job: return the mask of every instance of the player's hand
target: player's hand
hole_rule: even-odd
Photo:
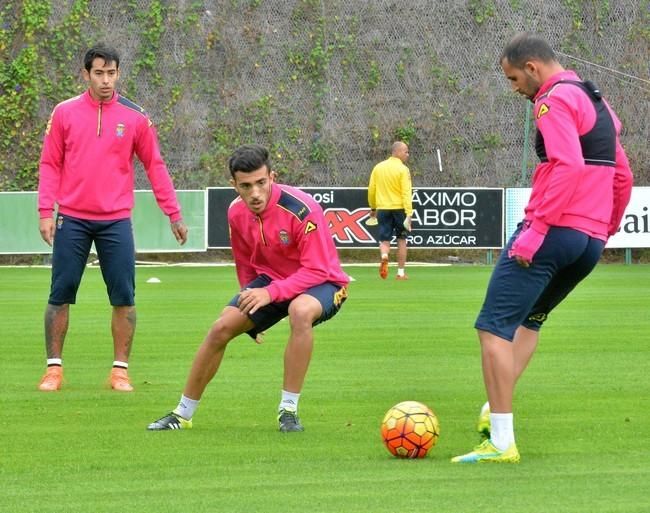
[[[52,246],[55,232],[55,226],[53,218],[49,217],[50,218],[41,218],[39,221],[39,230],[42,238],[48,245]]]
[[[403,223],[405,229],[409,232],[413,231],[412,230],[412,217],[407,215]]]
[[[378,225],[377,214],[375,209],[369,211],[369,215],[365,222],[366,226],[374,226]]]
[[[240,293],[238,301],[238,307],[242,314],[254,314],[259,309],[271,303],[271,298],[267,288],[247,288]]]
[[[615,225],[612,223],[610,223],[608,227],[608,239],[617,234],[618,233],[619,225]]]
[[[187,240],[188,229],[181,218],[178,221],[171,223],[171,229],[176,239],[180,245],[184,245]]]
[[[534,256],[541,246],[545,238],[545,235],[530,227],[522,231],[514,242],[508,253],[509,258],[515,258],[519,265],[525,267],[529,267],[532,262]]]
[[[255,340],[254,340],[257,345],[262,344],[264,341],[265,333],[266,335],[265,331],[264,331],[257,333]]]

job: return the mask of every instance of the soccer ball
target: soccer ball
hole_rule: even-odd
[[[427,453],[437,442],[440,432],[439,422],[432,410],[422,403],[414,401],[406,401],[398,404],[389,409],[383,419],[381,426],[381,436],[386,447],[391,454],[399,458],[424,458]]]

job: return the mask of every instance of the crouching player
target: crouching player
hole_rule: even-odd
[[[279,429],[283,432],[304,431],[297,413],[300,394],[311,358],[313,345],[313,326],[327,320],[336,314],[347,297],[348,277],[343,271],[321,207],[311,196],[295,188],[275,183],[267,149],[257,145],[245,145],[237,149],[229,159],[230,181],[240,196],[229,206],[228,215],[232,250],[241,290],[224,309],[207,334],[195,357],[180,402],[174,410],[148,426],[148,430],[186,429],[192,427],[192,418],[206,387],[218,370],[229,342],[244,332],[260,343],[264,331],[288,315],[290,326],[290,334],[284,356],[284,375],[282,395],[278,410]]]

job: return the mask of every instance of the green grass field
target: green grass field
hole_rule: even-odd
[[[275,418],[282,376],[282,355],[287,335],[286,321],[269,331],[261,347],[242,336],[229,346],[221,371],[207,390],[190,431],[146,432],[145,426],[176,405],[197,345],[236,287],[233,268],[139,268],[137,272],[138,327],[129,371],[137,390],[131,394],[115,393],[105,386],[112,358],[110,314],[99,269],[87,269],[72,316],[64,354],[66,385],[59,393],[41,393],[36,387],[44,368],[43,313],[49,287],[49,268],[0,268],[2,370],[0,374],[0,512],[287,512],[517,512],[538,513],[649,512],[650,465],[650,266],[601,265],[553,314],[544,329],[539,349],[516,392],[515,428],[522,461],[519,465],[451,465],[449,459],[476,444],[475,419],[484,399],[477,338],[472,327],[491,270],[490,266],[412,267],[409,282],[380,281],[374,267],[346,267],[356,281],[350,286],[350,298],[338,316],[316,329],[316,349],[300,404],[305,433],[279,434]],[[379,439],[379,423],[386,409],[401,400],[419,400],[429,405],[441,419],[441,439],[425,460],[394,460]],[[162,281],[158,284],[145,283],[153,275]]]

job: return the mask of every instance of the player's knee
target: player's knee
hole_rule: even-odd
[[[482,353],[489,358],[493,358],[498,357],[504,353],[512,350],[512,337],[508,338],[498,335],[495,333],[481,329],[477,329],[478,334],[481,347]]]
[[[224,347],[234,338],[240,333],[237,329],[233,322],[226,318],[220,316],[212,325],[206,337],[205,341],[216,349],[219,349]]]
[[[310,297],[303,301],[295,300],[290,304],[288,314],[290,323],[292,327],[311,327],[315,320],[320,317],[322,308],[318,302],[313,298]]]
[[[69,304],[76,304],[76,296],[79,284],[73,281],[65,282],[57,279],[57,281],[52,288],[48,299],[48,303],[56,305]]]
[[[224,312],[211,326],[205,341],[217,347],[224,347],[235,337],[242,334],[247,329],[245,317],[238,313],[236,316],[228,315],[228,312]]]
[[[204,340],[203,344],[211,349],[211,351],[216,352],[224,349],[233,337],[231,337],[224,331],[219,329],[219,326],[215,323],[208,332]]]

